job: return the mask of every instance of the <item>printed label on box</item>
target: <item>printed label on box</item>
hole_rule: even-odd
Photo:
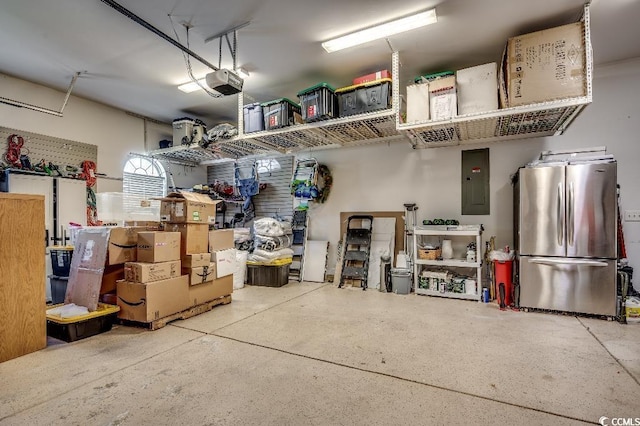
[[[175,215],[180,217],[184,216],[184,203],[176,203],[175,206]]]
[[[196,211],[195,210],[192,214],[192,220],[195,221],[200,221],[200,212]]]

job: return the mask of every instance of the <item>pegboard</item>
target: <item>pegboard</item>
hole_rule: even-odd
[[[5,157],[8,145],[7,141],[9,137],[14,134],[21,136],[24,140],[24,144],[21,153],[29,156],[32,164],[36,164],[43,159],[48,163],[50,162],[57,165],[71,165],[79,167],[83,161],[88,160],[97,163],[97,145],[83,143],[15,129],[0,127],[0,151],[2,155],[2,162],[6,162]]]

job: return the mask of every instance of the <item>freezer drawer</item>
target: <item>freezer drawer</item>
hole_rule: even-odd
[[[616,316],[616,260],[603,259],[585,259],[525,256],[521,256],[519,260],[520,274],[520,306],[524,307],[591,314]]]

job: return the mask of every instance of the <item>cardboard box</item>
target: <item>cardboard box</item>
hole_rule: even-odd
[[[221,201],[211,199],[208,195],[188,192],[173,192],[161,199],[161,205],[160,216],[162,222],[177,223],[197,223],[214,224],[216,215],[216,204]]]
[[[116,291],[117,281],[124,280],[125,274],[125,264],[119,264],[117,265],[110,265],[105,267],[103,272],[101,286],[100,291],[100,295]]]
[[[143,227],[114,227],[109,229],[109,240],[107,260],[107,265],[113,265],[136,261],[138,232],[148,230]]]
[[[235,248],[234,239],[234,233],[233,229],[226,229],[224,230],[215,230],[209,231],[209,244],[208,248],[209,252],[211,252]]]
[[[147,231],[157,230],[161,230],[161,222],[153,221],[143,221],[131,220],[127,221],[127,219],[124,223],[125,226],[134,227],[142,227],[146,228]]]
[[[176,260],[180,260],[180,246],[181,234],[178,232],[153,231],[149,232],[145,232],[138,233],[137,259],[141,262],[156,263]]]
[[[129,262],[124,265],[124,278],[126,281],[140,283],[145,283],[163,280],[177,277],[181,275],[181,262],[180,260],[155,263]]]
[[[194,306],[214,300],[218,298],[232,294],[233,290],[233,276],[227,276],[225,277],[216,279],[212,281],[188,287],[189,300],[191,306]]]
[[[507,45],[507,101],[509,106],[515,106],[575,97],[586,96],[585,55],[585,46],[583,40],[584,29],[582,21],[562,26],[510,38]]]
[[[457,107],[459,115],[471,114],[498,110],[498,89],[497,64],[494,62],[456,71],[457,95]]]
[[[203,267],[187,268],[182,268],[182,272],[189,277],[189,285],[195,285],[214,280],[216,277],[216,272],[215,263],[209,263],[208,265]]]
[[[179,232],[181,235],[181,256],[183,257],[188,254],[193,254],[202,253],[208,251],[209,229],[209,224],[174,224],[166,223],[163,229],[168,232]]]
[[[234,273],[236,266],[236,249],[228,249],[226,250],[216,251],[211,254],[212,258],[212,262],[215,263],[216,271],[216,277],[220,278]]]
[[[134,283],[126,281],[122,281],[117,284],[118,305],[120,309],[118,317],[122,319],[141,322],[150,322],[190,308],[190,299],[188,279],[185,275],[173,278],[149,283]]]
[[[357,85],[385,78],[392,78],[390,71],[386,70],[381,70],[373,73],[358,77],[353,79],[353,85]]]
[[[211,259],[211,254],[208,252],[202,252],[204,253],[193,254],[189,254],[182,256],[182,268],[192,268],[206,266],[210,265]]]
[[[448,76],[444,77],[441,77],[429,82],[430,118],[434,121],[448,120],[456,116],[457,114],[456,80],[454,76]]]
[[[428,83],[423,84],[416,84],[407,86],[406,90],[407,92],[407,108],[406,123],[412,123],[430,120],[429,89]]]

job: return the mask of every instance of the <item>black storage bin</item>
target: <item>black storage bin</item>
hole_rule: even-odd
[[[263,106],[259,103],[254,103],[243,106],[243,114],[244,126],[243,124],[244,133],[248,133],[260,131],[264,131],[264,125],[265,125],[263,113]]]
[[[391,79],[383,79],[352,86],[341,88],[336,90],[339,104],[339,113],[340,117],[383,110],[391,107]]]
[[[247,284],[257,286],[280,287],[288,283],[289,279],[289,272],[290,264],[275,266],[251,265],[247,265]]]
[[[338,117],[337,97],[335,94],[335,89],[326,83],[320,83],[316,85],[301,91],[297,95],[300,101],[302,119],[306,122],[310,122],[334,118]]]
[[[47,313],[47,335],[67,342],[72,342],[89,337],[111,330],[112,326],[116,319],[118,311],[121,309],[117,306],[99,303],[97,310],[88,314],[79,316],[77,319],[67,319],[55,318]]]
[[[295,124],[295,114],[301,115],[301,109],[299,105],[286,98],[281,98],[273,101],[262,103],[263,114],[264,118],[264,126],[265,130],[270,130],[289,126]]]
[[[69,277],[63,277],[54,275],[50,275],[49,279],[51,291],[52,303],[57,304],[64,303]]]
[[[73,253],[73,247],[64,247],[54,246],[49,249],[51,259],[53,275],[64,277],[68,277],[70,274],[70,269],[71,261]]]

